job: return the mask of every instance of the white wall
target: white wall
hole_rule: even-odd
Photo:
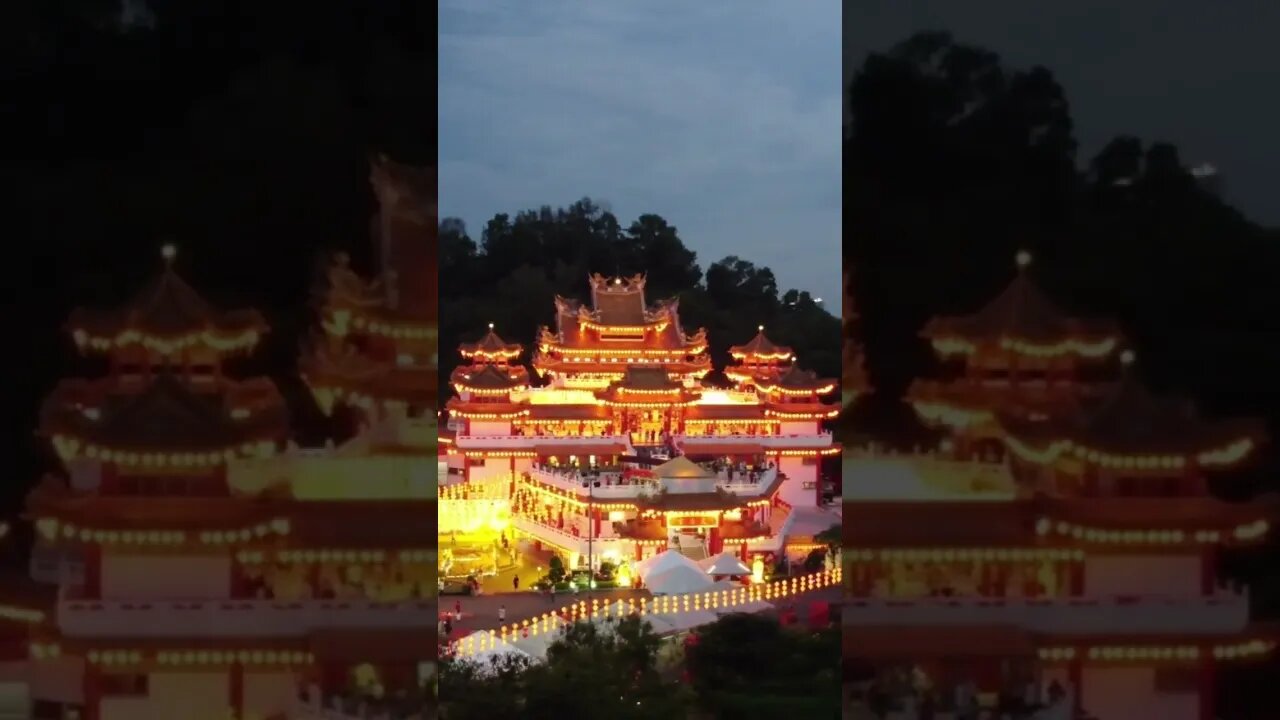
[[[290,672],[252,672],[246,671],[244,675],[243,704],[245,718],[268,717],[286,710],[296,701],[299,682]]]
[[[1097,717],[1103,719],[1199,720],[1199,700],[1197,694],[1161,694],[1156,692],[1154,683],[1155,669],[1148,667],[1090,667],[1086,665],[1082,671],[1082,708]]]
[[[812,487],[805,489],[806,483],[817,483],[819,465],[804,465],[804,458],[783,456],[780,463],[780,471],[788,476],[779,491],[782,498],[794,507],[809,506],[817,506],[817,491]]]
[[[470,435],[475,436],[479,435],[496,436],[512,436],[511,421],[489,421],[469,420],[469,427]]]
[[[1085,592],[1090,595],[1103,594],[1132,594],[1197,596],[1201,594],[1201,581],[1202,567],[1199,555],[1091,555],[1085,558]]]
[[[217,599],[230,597],[231,558],[229,554],[215,555],[132,555],[117,551],[106,550],[103,555],[101,573],[103,599]]]
[[[474,482],[492,479],[498,477],[506,477],[510,475],[511,471],[511,458],[484,458],[484,466],[478,465],[470,467],[469,472],[470,481]]]
[[[780,435],[815,435],[819,433],[819,421],[797,421],[787,422],[785,421],[780,423]]]

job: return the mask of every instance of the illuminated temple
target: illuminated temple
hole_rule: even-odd
[[[40,431],[61,458],[62,472],[48,477],[29,495],[27,511],[37,531],[30,569],[36,587],[45,587],[44,605],[0,591],[0,622],[26,624],[23,652],[10,650],[0,672],[27,685],[33,698],[65,706],[66,716],[92,720],[224,720],[228,718],[270,720],[321,717],[320,707],[357,693],[390,700],[419,690],[436,655],[434,344],[434,298],[421,298],[421,266],[433,271],[434,216],[409,213],[411,170],[380,161],[372,176],[382,207],[374,233],[381,273],[377,282],[363,283],[341,259],[334,265],[321,305],[322,341],[307,349],[302,365],[310,388],[325,410],[352,409],[354,435],[342,443],[314,449],[297,448],[285,403],[272,380],[237,373],[269,329],[259,312],[217,310],[181,278],[171,245],[153,282],[122,309],[74,312],[68,327],[80,352],[94,356],[100,377],[64,380],[44,403]]]
[[[955,686],[973,687],[985,701],[1001,690],[1031,688],[1046,703],[1050,695],[1079,717],[1211,720],[1216,676],[1222,663],[1254,660],[1273,648],[1272,633],[1250,621],[1249,594],[1225,585],[1218,572],[1223,551],[1261,543],[1269,533],[1271,509],[1258,502],[1230,504],[1209,494],[1210,476],[1250,461],[1265,438],[1259,422],[1205,419],[1187,402],[1153,396],[1141,382],[1116,324],[1071,317],[1055,306],[1032,281],[1029,255],[1021,252],[1013,283],[991,303],[969,316],[934,319],[923,331],[946,367],[944,379],[917,382],[908,396],[922,419],[946,430],[947,438],[935,452],[905,456],[846,449],[844,468],[845,656],[859,672],[884,673],[914,667],[918,684],[942,689],[946,704]]]
[[[673,548],[697,560],[731,550],[742,558],[804,553],[813,547],[813,535],[840,521],[838,513],[824,507],[820,460],[839,451],[823,424],[838,413],[838,406],[825,400],[838,385],[800,368],[791,349],[774,344],[762,329],[744,345],[732,347],[725,388],[703,382],[712,369],[705,332],[685,334],[675,299],[648,305],[643,276],[607,279],[596,274],[590,278],[590,304],[556,297],[555,327],[539,331],[531,370],[520,363],[524,347],[501,339],[492,326],[481,338],[460,348],[464,362],[450,377],[457,394],[447,402],[448,425],[441,439],[448,480],[441,491],[440,540],[476,557],[499,533],[563,556],[570,567],[629,564]],[[461,576],[478,569],[459,563],[443,573]]]

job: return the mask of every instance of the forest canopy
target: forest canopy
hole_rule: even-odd
[[[701,268],[696,253],[685,245],[676,228],[657,214],[643,214],[625,228],[613,214],[587,198],[562,209],[544,207],[511,215],[497,214],[487,222],[477,243],[461,220],[447,217],[440,222],[441,308],[441,392],[448,397],[447,379],[459,360],[455,350],[460,343],[477,339],[491,322],[503,339],[530,347],[538,327],[554,324],[554,295],[589,300],[587,277],[592,273],[619,275],[645,274],[647,301],[679,297],[681,320],[687,332],[705,326],[717,368],[728,361],[728,346],[747,342],[762,324],[773,341],[795,348],[801,365],[828,378],[840,377],[841,320],[824,309],[807,291],[780,290],[772,270],[733,255]]]

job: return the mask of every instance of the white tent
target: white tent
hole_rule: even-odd
[[[650,577],[681,567],[689,568],[701,572],[702,568],[694,561],[678,551],[668,550],[636,563],[634,570],[647,585]]]
[[[698,567],[694,566],[687,566],[681,565],[651,575],[645,578],[645,586],[653,595],[676,595],[702,591],[710,589],[713,583],[710,577]]]
[[[721,554],[707,559],[699,563],[708,575],[738,577],[751,575],[752,571],[735,556],[731,553],[721,553]]]

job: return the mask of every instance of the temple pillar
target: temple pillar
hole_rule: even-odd
[[[1218,560],[1218,548],[1212,544],[1201,548],[1201,589],[1202,595],[1207,596],[1213,595],[1217,588]]]
[[[95,543],[91,543],[84,546],[84,583],[83,588],[86,599],[101,599],[101,579],[102,545]]]
[[[1207,647],[1202,647],[1199,663],[1199,674],[1198,691],[1199,709],[1198,716],[1199,720],[1216,720],[1216,676],[1214,660]]]
[[[708,550],[711,555],[717,555],[723,551],[723,539],[719,527],[714,527],[709,530],[708,537]]]
[[[233,662],[228,669],[228,704],[232,711],[232,718],[242,718],[244,710],[244,666],[238,662]]]
[[[599,537],[601,533],[603,514],[601,510],[597,508],[592,508],[592,537]]]
[[[638,562],[642,560],[643,546],[638,540],[635,544],[635,561]]]
[[[1083,652],[1083,648],[1076,648],[1075,656],[1069,661],[1067,669],[1068,673],[1068,685],[1067,692],[1070,693],[1072,710],[1076,713],[1080,712],[1082,704],[1082,698],[1083,660],[1079,659]]]
[[[85,663],[82,678],[82,709],[81,720],[100,720],[101,714],[100,706],[101,692],[101,683],[100,672],[96,665],[89,663]]]

